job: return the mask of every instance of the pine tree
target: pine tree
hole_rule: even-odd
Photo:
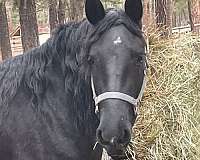
[[[3,60],[12,56],[11,46],[9,37],[9,33],[8,24],[6,11],[5,2],[6,1],[2,1],[0,4],[0,50],[1,56]]]
[[[35,0],[20,0],[19,7],[20,22],[21,28],[21,34],[22,44],[24,52],[30,49],[38,46],[39,44],[38,28],[36,14],[36,9]]]

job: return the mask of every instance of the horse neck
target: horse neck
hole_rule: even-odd
[[[86,80],[79,77],[81,77],[81,76],[77,70],[73,72],[72,73],[72,69],[66,67],[64,73],[61,68],[62,68],[61,63],[55,62],[57,63],[54,62],[48,70],[47,68],[47,77],[49,77],[50,84],[54,84],[55,88],[60,88],[58,89],[63,91],[62,96],[65,95],[66,105],[66,107],[68,107],[69,112],[73,114],[71,116],[73,120],[72,121],[78,132],[80,129],[82,134],[88,135],[95,136],[96,129],[98,124],[98,121],[94,111],[95,109],[92,97],[92,94],[90,86]],[[61,88],[60,86],[65,86]]]

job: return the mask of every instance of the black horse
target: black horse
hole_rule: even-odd
[[[104,10],[100,0],[86,0],[86,12],[87,20],[77,23],[68,23],[57,28],[49,40],[41,46],[32,50],[25,54],[8,60],[4,62],[0,65],[0,160],[101,160],[102,148],[105,148],[110,156],[114,159],[120,159],[124,158],[126,148],[130,141],[131,135],[131,129],[137,116],[136,111],[138,98],[140,93],[143,89],[145,65],[145,42],[143,38],[141,30],[142,6],[141,0],[126,0],[125,7],[125,11],[114,9]]]

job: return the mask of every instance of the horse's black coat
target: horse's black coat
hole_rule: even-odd
[[[107,11],[106,17],[94,27],[86,20],[78,23],[68,23],[57,28],[49,40],[41,46],[30,51],[23,55],[7,60],[0,65],[0,159],[5,160],[98,160],[101,156],[101,148],[97,148],[93,152],[93,147],[96,141],[95,133],[98,126],[98,120],[94,112],[94,107],[90,84],[90,70],[88,62],[88,52],[90,48],[100,37],[104,33],[114,26],[123,24],[128,30],[142,39],[142,34],[138,26],[131,21],[123,11],[111,9]]]

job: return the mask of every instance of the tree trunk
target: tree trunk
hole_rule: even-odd
[[[163,33],[163,36],[169,36],[171,34],[172,30],[172,24],[173,8],[173,0],[156,0],[156,22],[158,27],[161,28],[165,29]]]
[[[36,11],[35,0],[20,0],[19,12],[20,18],[21,32],[21,36],[22,44],[24,52],[25,52],[30,49],[38,46],[39,44],[38,28],[36,15]]]
[[[189,18],[191,29],[191,31],[194,31],[194,25],[192,15],[191,2],[191,0],[186,1],[188,2],[188,8]]]
[[[8,24],[9,32],[12,32],[13,30],[12,18],[12,14],[13,2],[11,1],[7,1],[6,4],[6,9],[8,21]]]
[[[57,0],[49,0],[49,18],[50,30],[51,34],[52,32],[56,27],[58,23],[57,14],[57,8],[56,10],[57,6]]]
[[[58,23],[60,24],[64,24],[65,22],[65,2],[63,0],[59,0],[58,13]]]
[[[157,27],[160,27],[158,28],[165,26],[166,24],[166,14],[165,9],[166,3],[165,2],[167,1],[163,0],[156,0],[156,21]]]
[[[8,24],[6,11],[5,2],[1,2],[3,3],[0,3],[0,29],[1,27],[0,34],[0,51],[1,49],[0,53],[2,54],[1,57],[2,55],[2,60],[3,60],[12,56],[11,46],[10,44],[9,33]]]
[[[149,13],[149,18],[152,24],[155,25],[155,0],[149,0],[149,11],[150,15]]]
[[[70,0],[70,14],[69,19],[73,21],[77,21],[82,19],[83,17],[84,2],[84,0]]]
[[[144,29],[147,29],[149,22],[149,0],[144,0],[143,3],[143,14],[144,12],[143,19],[143,23],[145,27]]]
[[[2,60],[2,55],[1,46],[1,42],[0,44],[0,63]]]
[[[189,5],[190,5],[191,10],[192,14],[192,19],[193,17],[192,21],[193,19],[193,24],[199,24],[200,20],[199,22],[200,14],[200,0],[191,0]]]
[[[169,32],[165,34],[167,34],[167,36],[171,35],[172,31],[172,23],[173,9],[173,0],[166,0],[166,27],[168,31]]]

